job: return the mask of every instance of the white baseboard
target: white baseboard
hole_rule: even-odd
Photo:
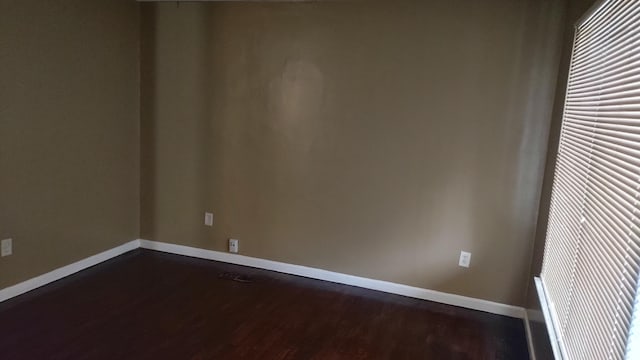
[[[161,242],[138,239],[36,277],[0,290],[0,302],[4,301],[63,278],[127,252],[141,247],[146,249],[246,266],[338,283],[395,294],[476,310],[523,319],[526,315],[525,308],[480,299],[447,293],[384,281],[366,278],[309,267],[245,256]],[[528,331],[528,323],[524,323]]]
[[[530,360],[536,360],[535,352],[535,348],[534,347],[533,342],[530,325],[529,312],[525,309],[524,316],[524,320],[523,318],[524,324],[526,337],[530,356]]]
[[[9,287],[0,290],[0,302],[4,301],[58,280],[95,265],[140,247],[140,240],[134,240],[124,244],[68,265]]]
[[[316,279],[338,283],[396,294],[426,300],[507,316],[524,319],[525,315],[525,308],[485,300],[447,293],[384,281],[350,275],[314,268],[239,255],[167,243],[145,240],[141,239],[139,244],[142,248],[164,252],[211,260],[269,270]]]

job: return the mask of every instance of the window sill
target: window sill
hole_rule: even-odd
[[[555,360],[565,360],[561,348],[560,340],[558,336],[554,325],[554,321],[549,307],[545,290],[544,285],[539,277],[534,278],[540,304],[543,314],[546,326],[554,356]]]

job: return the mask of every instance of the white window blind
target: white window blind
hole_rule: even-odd
[[[625,359],[640,268],[639,204],[640,182],[640,0],[610,0],[603,2],[587,17],[577,25],[569,74],[561,134],[555,172],[542,272],[541,277],[563,358],[570,360]]]

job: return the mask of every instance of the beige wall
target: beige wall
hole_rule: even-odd
[[[0,0],[0,239],[10,237],[14,238],[14,255],[0,259],[0,289],[134,239],[138,237],[139,189],[139,11],[138,4],[128,0],[111,1],[63,0],[50,1]]]
[[[239,238],[242,254],[518,305],[523,304],[539,198],[561,35],[562,1],[513,0],[441,1],[420,2],[265,4],[143,4],[142,165],[141,237],[149,239],[225,251],[227,238]],[[471,269],[456,266],[460,249],[473,252]],[[215,212],[215,227],[202,226],[204,210]]]
[[[139,100],[139,6],[132,1],[0,1],[0,238],[14,237],[14,256],[0,259],[0,289],[138,237],[225,251],[227,237],[240,238],[242,254],[294,263],[518,305],[522,303],[527,281],[558,57],[564,1],[521,0],[342,3],[276,4],[143,4],[142,32],[142,96]],[[471,269],[456,266],[460,249],[474,252]],[[216,217],[213,229],[202,226],[203,211],[212,210]],[[142,165],[140,203],[138,174]],[[141,135],[143,162],[138,160]],[[143,130],[139,133],[139,108]]]

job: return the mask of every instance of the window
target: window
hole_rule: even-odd
[[[624,359],[631,350],[629,339],[640,270],[639,196],[640,190],[640,0],[610,0],[602,2],[576,26],[575,36],[553,187],[541,281],[554,331],[558,340],[558,350],[563,359],[582,360]]]

